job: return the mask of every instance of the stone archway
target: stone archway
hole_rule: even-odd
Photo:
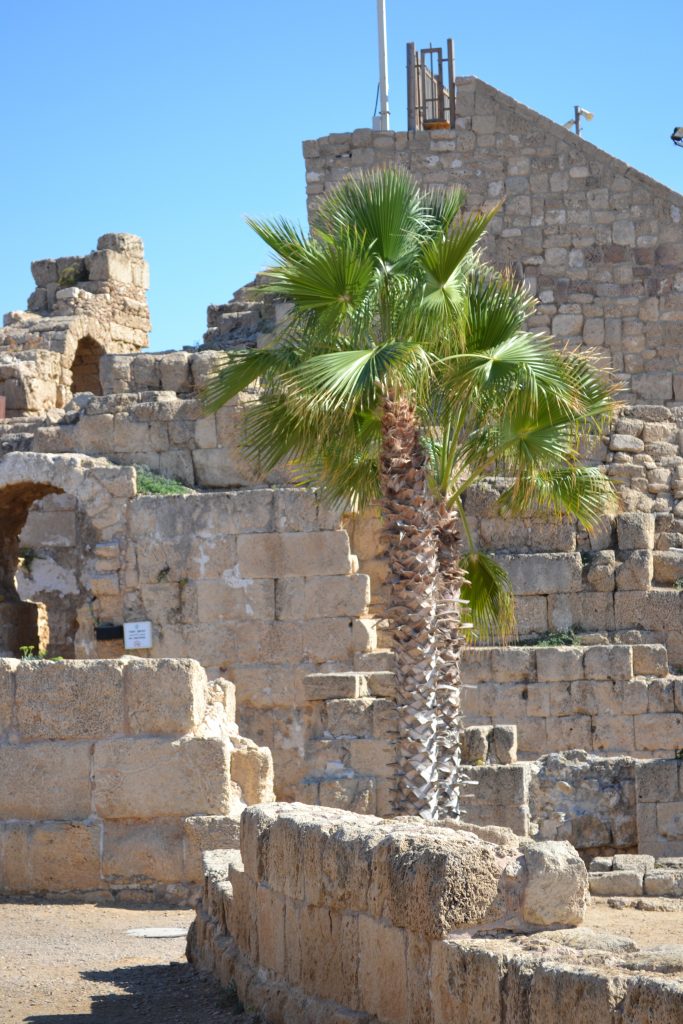
[[[100,358],[104,353],[104,349],[91,335],[86,335],[78,341],[74,358],[71,367],[71,390],[72,394],[87,392],[97,395],[102,395],[103,391],[100,376]]]
[[[51,455],[27,452],[12,452],[0,459],[0,607],[0,651],[17,656],[20,646],[46,647],[46,632],[41,603],[49,608],[50,601],[39,593],[31,601],[22,601],[16,587],[15,578],[20,558],[20,536],[30,510],[36,501],[48,495],[63,493],[75,499],[77,512],[76,537],[75,592],[69,598],[73,605],[73,634],[58,652],[64,656],[88,657],[97,654],[94,626],[97,621],[123,620],[122,591],[119,577],[125,547],[127,503],[135,494],[135,473],[132,468],[115,466],[106,460],[77,455]]]

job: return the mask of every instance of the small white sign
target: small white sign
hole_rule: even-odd
[[[128,650],[139,649],[150,649],[152,646],[152,625],[150,621],[124,623],[124,648]]]

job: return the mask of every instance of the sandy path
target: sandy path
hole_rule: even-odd
[[[185,938],[147,939],[126,935],[127,929],[154,926],[187,928],[194,914],[190,911],[146,910],[40,903],[16,903],[0,901],[0,1024],[128,1024],[139,1021],[148,1024],[252,1024],[254,1017],[240,1013],[233,999],[209,979],[203,978],[185,961]]]

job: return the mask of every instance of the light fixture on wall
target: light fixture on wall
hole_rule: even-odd
[[[564,123],[564,127],[569,129],[573,128],[577,135],[581,135],[582,133],[581,119],[583,118],[587,121],[591,121],[595,115],[591,112],[577,105],[574,108],[574,117],[570,120]]]
[[[675,127],[670,137],[676,146],[683,148],[683,127],[679,126],[680,127]]]

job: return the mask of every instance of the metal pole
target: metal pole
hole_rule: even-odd
[[[387,48],[386,17],[385,0],[377,0],[378,39],[379,49],[380,93],[380,129],[384,131],[389,130],[389,125],[388,76]]]
[[[407,43],[407,95],[408,117],[408,131],[416,131],[416,79],[415,56],[415,47],[414,43]]]
[[[577,135],[581,135],[580,110],[581,108],[576,104],[574,108],[575,114],[574,118],[575,124],[575,131]]]

